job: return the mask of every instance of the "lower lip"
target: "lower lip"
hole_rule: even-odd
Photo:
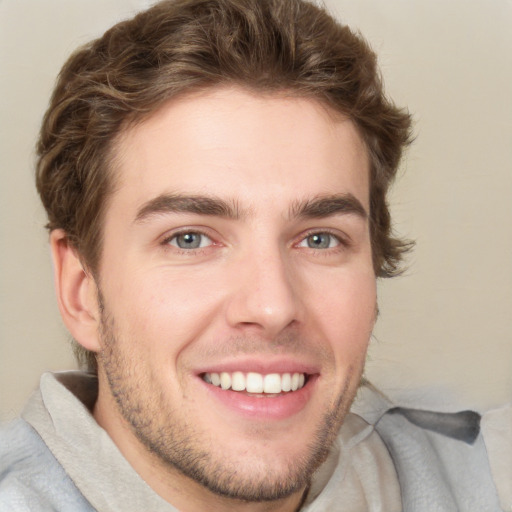
[[[230,390],[224,390],[216,386],[207,383],[201,379],[201,381],[211,395],[228,408],[243,416],[249,417],[253,419],[270,420],[283,420],[299,413],[306,405],[310,399],[316,382],[316,376],[309,376],[307,381],[302,389],[292,392],[282,393],[278,395],[270,396],[265,396],[265,394],[253,395],[249,395],[243,392],[238,392]]]

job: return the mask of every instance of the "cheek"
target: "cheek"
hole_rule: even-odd
[[[218,287],[209,278],[189,274],[185,277],[185,272],[178,273],[157,269],[157,271],[141,272],[133,272],[129,280],[114,280],[119,284],[109,290],[110,299],[106,300],[113,315],[118,321],[118,329],[123,336],[140,345],[151,345],[154,351],[161,345],[168,351],[175,351],[192,339],[207,325],[215,311],[220,300]]]
[[[364,356],[375,320],[376,314],[376,283],[373,274],[363,273],[357,274],[340,275],[337,279],[332,279],[328,286],[323,287],[322,293],[318,294],[316,301],[317,320],[335,352],[342,351],[342,357],[346,357],[351,354],[355,357]]]

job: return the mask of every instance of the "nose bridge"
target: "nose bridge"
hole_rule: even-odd
[[[228,319],[232,326],[257,326],[269,336],[274,336],[290,324],[299,319],[300,302],[297,288],[299,283],[294,277],[293,267],[286,250],[277,243],[271,243],[267,242],[252,248],[240,256],[234,277],[234,285],[233,292],[229,306]]]

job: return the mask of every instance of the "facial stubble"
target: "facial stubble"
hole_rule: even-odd
[[[356,391],[350,388],[352,382],[358,382],[363,368],[351,369],[351,373],[357,370],[359,374],[356,380],[352,374],[346,378],[344,387],[320,420],[309,444],[297,455],[280,465],[287,470],[275,471],[274,460],[260,461],[244,472],[239,462],[249,460],[251,455],[256,457],[258,450],[255,441],[253,454],[239,454],[235,460],[228,460],[214,448],[217,441],[204,432],[200,432],[174,408],[149,372],[141,372],[136,361],[122,350],[123,340],[116,335],[116,322],[106,309],[101,299],[101,331],[102,349],[98,354],[98,363],[106,378],[110,391],[122,416],[136,437],[152,455],[157,457],[164,466],[176,471],[198,483],[211,492],[222,497],[249,502],[271,501],[284,499],[307,488],[315,471],[327,457]]]

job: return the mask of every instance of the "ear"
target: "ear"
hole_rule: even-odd
[[[85,271],[76,251],[70,244],[66,234],[62,229],[53,230],[50,236],[51,249],[54,268],[54,281],[60,313],[66,326],[75,340],[88,350],[95,352],[100,350],[98,331],[100,324],[100,313],[96,283],[92,275]]]

